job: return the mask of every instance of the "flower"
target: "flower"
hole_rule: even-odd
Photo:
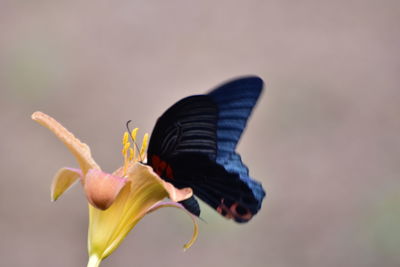
[[[115,250],[133,227],[147,214],[162,207],[175,207],[185,210],[178,202],[189,198],[193,194],[191,188],[177,189],[171,184],[161,179],[151,168],[138,161],[145,158],[148,135],[144,135],[142,148],[138,151],[129,143],[129,135],[136,140],[137,128],[130,133],[124,132],[122,153],[124,158],[124,165],[111,174],[102,171],[91,155],[90,148],[83,143],[53,118],[41,112],[36,112],[31,115],[33,120],[46,127],[60,139],[77,159],[80,169],[70,168],[61,168],[56,174],[51,187],[51,198],[54,202],[70,187],[79,180],[83,186],[89,205],[88,253],[89,257],[88,267],[99,266],[100,262]],[[198,228],[195,218],[191,216],[194,226],[194,231],[191,239],[183,248],[189,248],[197,238]],[[173,202],[161,202],[165,197],[169,197]]]

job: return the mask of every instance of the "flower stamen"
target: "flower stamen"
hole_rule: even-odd
[[[129,141],[129,136],[128,132],[125,132],[123,136],[122,143],[123,144],[122,153],[124,159],[123,172],[123,176],[125,177],[127,173],[128,165],[130,161],[130,155],[128,158],[128,150],[130,153],[131,149],[131,145]]]
[[[145,159],[145,154],[147,150],[149,135],[150,134],[146,133],[145,134],[143,138],[142,145],[140,151],[140,159]]]
[[[135,151],[131,146],[129,149],[129,157],[128,161],[131,162],[133,161],[135,153]]]
[[[137,161],[136,156],[136,149],[138,149],[137,146],[136,142],[136,138],[138,130],[138,128],[134,128],[131,132],[131,138],[134,144],[133,149],[133,153],[132,157],[134,161]],[[129,131],[129,128],[128,129]]]
[[[148,144],[149,135],[146,133],[143,138],[142,145],[140,149],[139,148],[136,142],[136,138],[138,130],[138,128],[133,129],[129,134],[129,128],[127,123],[127,127],[128,131],[124,132],[123,138],[122,139],[122,143],[123,147],[122,150],[122,154],[124,159],[123,172],[123,177],[126,177],[129,165],[134,162],[143,162],[145,159],[146,152]],[[134,145],[132,145],[129,141],[129,137],[130,137]],[[136,155],[136,151],[138,151],[139,152],[137,156]]]

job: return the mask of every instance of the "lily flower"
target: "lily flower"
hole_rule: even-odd
[[[101,261],[112,253],[120,244],[130,231],[145,215],[162,207],[175,207],[187,211],[177,202],[190,198],[193,193],[191,188],[177,189],[171,184],[163,180],[154,172],[152,168],[141,163],[140,160],[145,158],[148,137],[147,133],[143,139],[143,143],[140,151],[136,151],[135,146],[130,145],[129,134],[135,142],[137,129],[133,129],[132,133],[124,132],[122,153],[124,160],[123,166],[112,173],[103,172],[92,157],[89,146],[82,142],[53,118],[41,112],[32,113],[32,119],[47,128],[59,138],[75,157],[78,162],[80,169],[62,167],[55,175],[51,188],[51,198],[54,202],[69,188],[79,180],[84,189],[89,205],[88,252],[89,256],[88,267],[94,267],[99,266]],[[189,242],[184,245],[185,249],[189,248],[197,238],[198,232],[198,227],[194,217],[188,212],[191,217],[194,225],[193,236]],[[166,197],[170,198],[171,202],[161,202]]]

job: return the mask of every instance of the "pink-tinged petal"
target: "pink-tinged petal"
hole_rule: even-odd
[[[188,199],[189,198],[193,195],[193,193],[192,189],[188,187],[186,188],[179,189],[175,187],[170,183],[163,181],[165,180],[160,179],[160,181],[169,195],[169,197],[172,201],[177,202]]]
[[[72,168],[61,168],[56,174],[53,180],[51,187],[51,201],[55,201],[68,189],[80,178],[82,177],[82,173],[81,170]]]
[[[195,216],[184,208],[181,204],[174,202],[159,202],[151,207],[148,211],[147,213],[149,213],[157,210],[164,207],[172,207],[180,209],[184,211],[189,215],[192,220],[194,228],[191,240],[184,245],[184,250],[185,250],[191,247],[196,240],[198,235],[198,225],[196,220],[196,216]]]
[[[108,209],[117,197],[121,190],[129,180],[125,178],[120,177],[109,174],[96,169],[90,169],[87,173],[85,177],[85,181],[84,188],[88,201],[95,207],[102,210]]]
[[[172,201],[177,202],[190,198],[193,194],[192,188],[184,188],[180,189],[176,188],[170,183],[166,182],[157,175],[150,166],[144,165],[140,163],[135,163],[129,167],[128,172],[128,179],[137,179],[137,177],[146,177],[146,179],[152,179],[161,184],[167,192],[169,197]]]
[[[38,111],[32,114],[32,119],[47,128],[55,134],[67,147],[76,158],[84,175],[90,169],[101,169],[93,159],[91,155],[90,148],[84,143],[83,143],[64,127],[54,119],[46,114]]]

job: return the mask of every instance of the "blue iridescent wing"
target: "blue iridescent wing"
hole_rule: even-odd
[[[253,108],[261,92],[263,84],[261,79],[254,77],[247,77],[228,82],[207,94],[187,97],[178,102],[166,111],[158,120],[155,126],[150,140],[148,152],[148,163],[162,178],[180,188],[188,186],[193,189],[194,194],[218,211],[221,215],[239,222],[247,222],[261,207],[261,203],[265,194],[261,184],[250,178],[247,167],[243,164],[235,149]],[[199,216],[200,212],[196,199],[192,198],[182,203],[193,213]]]
[[[242,163],[241,158],[235,151],[238,142],[246,126],[249,117],[262,91],[263,85],[263,81],[257,77],[246,77],[226,84],[210,92],[209,94],[218,107],[217,134],[217,155],[216,162],[224,167],[228,172],[239,174],[240,179],[247,184],[252,191],[258,203],[257,209],[261,209],[261,202],[265,195],[264,191],[260,184],[249,177],[249,172],[247,167]]]

